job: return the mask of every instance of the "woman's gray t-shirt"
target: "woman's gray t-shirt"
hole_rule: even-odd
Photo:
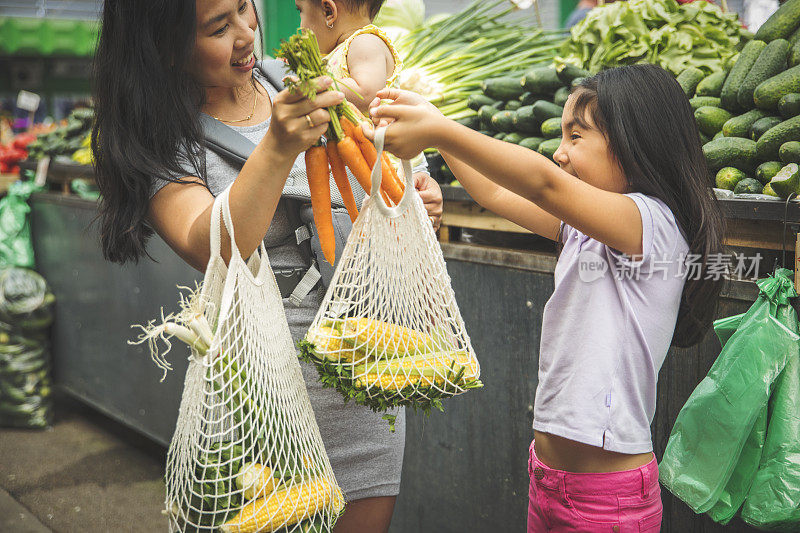
[[[349,500],[371,497],[398,495],[405,437],[405,414],[403,409],[397,411],[396,431],[391,433],[385,420],[365,407],[352,403],[344,404],[342,396],[332,389],[322,389],[316,369],[311,365],[301,362],[302,372],[321,433],[338,482]],[[271,266],[276,270],[308,267],[294,234],[300,221],[298,215],[289,210],[298,209],[296,200],[281,197],[264,240]],[[295,342],[303,338],[313,320],[325,294],[324,288],[320,285],[305,298],[299,307],[284,299],[284,306],[292,337]],[[212,151],[205,150],[205,167],[208,187],[215,197],[232,183],[239,174],[240,168]],[[269,129],[270,118],[264,122],[250,126],[230,127],[257,145]],[[304,154],[300,154],[294,164],[287,181],[287,185],[307,186]],[[278,93],[257,70],[253,73],[272,99]],[[151,191],[153,195],[170,181],[154,177]]]

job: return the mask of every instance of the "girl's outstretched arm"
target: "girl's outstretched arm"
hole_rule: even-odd
[[[616,192],[594,186],[568,173],[542,155],[519,146],[488,137],[445,118],[422,97],[413,93],[392,89],[384,89],[377,94],[379,98],[394,100],[392,104],[375,107],[370,111],[374,119],[393,121],[386,133],[385,143],[388,150],[403,158],[414,156],[425,148],[434,147],[447,156],[461,161],[489,180],[530,202],[585,234],[623,253],[634,256],[642,254],[642,219],[635,202],[623,194],[624,190]],[[610,181],[608,176],[584,176],[593,183],[604,183]],[[582,142],[577,140],[566,139],[561,142]]]

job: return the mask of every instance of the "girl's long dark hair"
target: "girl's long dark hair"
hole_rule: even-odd
[[[702,256],[702,273],[688,276],[684,288],[672,344],[679,347],[692,346],[700,341],[715,317],[718,298],[725,280],[720,277],[707,276],[708,258],[723,252],[724,218],[713,192],[698,130],[688,99],[673,76],[658,66],[644,64],[609,69],[583,81],[576,90],[574,117],[580,123],[587,113],[607,137],[613,155],[620,164],[632,190],[660,199],[670,208],[687,240],[691,254]]]
[[[106,259],[117,263],[134,262],[147,253],[146,242],[153,232],[145,222],[153,177],[177,181],[191,168],[195,175],[205,180],[202,130],[198,119],[204,96],[203,90],[187,72],[195,41],[196,23],[195,0],[105,0],[101,31],[93,67],[93,88],[95,119],[91,140],[96,180],[101,193],[98,217],[102,250]]]

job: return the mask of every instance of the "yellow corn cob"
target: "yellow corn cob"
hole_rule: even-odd
[[[429,352],[435,349],[435,342],[429,335],[401,326],[366,318],[351,318],[345,320],[343,331],[348,336],[355,335],[355,346],[359,347],[364,346],[367,353],[373,350],[377,351],[378,357],[382,357],[394,355],[411,355],[421,352]]]
[[[274,491],[276,487],[275,480],[272,476],[272,471],[269,467],[261,465],[257,463],[252,463],[243,466],[236,478],[236,483],[238,488],[244,490],[243,495],[246,500],[250,500],[257,496],[262,497]]]
[[[328,506],[332,507],[331,514],[338,514],[343,505],[343,497],[338,487],[334,489],[333,500],[331,503],[332,489],[327,480],[319,479],[295,485],[294,487],[274,492],[268,497],[255,500],[245,505],[235,517],[219,528],[224,533],[268,533],[285,526],[294,524],[317,513],[324,508]]]
[[[359,351],[354,351],[351,346],[344,342],[342,338],[341,333],[330,327],[323,326],[312,332],[307,335],[307,340],[315,345],[316,351],[318,354],[333,362],[353,362],[354,355],[359,355]]]
[[[367,364],[354,368],[356,377],[355,384],[357,388],[367,387],[395,391],[413,385],[422,387],[434,385],[443,386],[447,379],[453,379],[463,366],[465,369],[461,381],[476,379],[478,375],[478,367],[477,360],[471,358],[463,351],[456,360],[456,364],[452,364],[453,359],[444,359],[445,356],[439,355],[442,359],[438,361],[427,359],[413,358],[398,359],[390,362],[379,362],[374,365]],[[366,376],[358,375],[358,371],[367,372]]]
[[[394,391],[401,390],[409,386],[417,386],[424,387],[433,385],[434,382],[440,386],[444,385],[444,378],[440,377],[434,379],[430,377],[417,375],[405,375],[401,374],[394,376],[387,374],[380,375],[376,374],[367,374],[366,378],[363,376],[358,377],[355,382],[356,388],[362,388],[366,387],[388,391]]]
[[[384,374],[388,371],[395,373],[400,369],[415,371],[422,373],[435,367],[446,367],[442,370],[447,373],[452,363],[456,374],[462,365],[466,367],[465,376],[472,374],[477,376],[477,362],[466,350],[457,352],[437,352],[408,357],[399,357],[369,362],[354,368],[353,373],[357,374],[366,372],[371,373]]]

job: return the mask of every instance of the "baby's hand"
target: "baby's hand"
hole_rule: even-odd
[[[370,113],[374,123],[379,126],[392,124],[386,131],[385,142],[386,149],[403,159],[412,159],[424,149],[436,143],[435,126],[444,119],[440,111],[423,97],[415,93],[396,89],[383,89],[377,93],[377,97],[371,104]],[[380,99],[387,99],[393,101],[388,104],[381,104]],[[372,132],[365,132],[369,139],[373,138]]]

